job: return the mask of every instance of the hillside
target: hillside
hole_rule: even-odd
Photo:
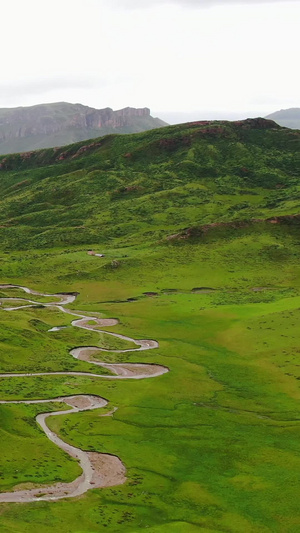
[[[266,119],[269,119],[273,120],[281,126],[293,129],[300,129],[300,108],[288,108],[290,109],[281,110],[273,113],[267,116]]]
[[[70,244],[114,242],[120,244],[141,242],[146,238],[152,242],[164,239],[187,228],[216,223],[246,221],[300,213],[299,156],[300,133],[279,127],[274,122],[261,119],[250,119],[240,122],[200,122],[174,126],[133,135],[111,135],[87,144],[79,143],[63,148],[50,149],[0,157],[0,245],[8,248],[47,247]]]
[[[151,116],[148,108],[139,109],[127,108],[115,111],[109,108],[99,110],[79,104],[61,103],[43,104],[30,107],[6,108],[0,110],[0,154],[4,154],[57,146],[62,146],[75,142],[105,135],[113,132],[120,133],[130,133],[143,131],[164,126],[165,122]]]

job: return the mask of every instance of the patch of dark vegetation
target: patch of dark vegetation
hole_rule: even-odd
[[[36,319],[33,319],[28,322],[32,325],[30,326],[34,327],[37,331],[45,332],[49,330],[49,325],[46,324],[40,320]]]
[[[77,292],[60,292],[59,294],[63,295],[64,296],[74,296],[76,297],[81,293]]]
[[[175,293],[179,292],[179,289],[162,289],[162,292],[165,293]]]
[[[192,293],[197,293],[206,291],[207,293],[207,291],[211,292],[216,290],[216,289],[209,287],[196,287],[191,290]]]

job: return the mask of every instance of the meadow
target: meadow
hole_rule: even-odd
[[[88,256],[85,249],[76,248],[27,251],[1,255],[2,280],[9,283],[21,283],[42,292],[75,291],[81,293],[71,307],[90,313],[100,312],[102,317],[119,317],[120,323],[111,330],[136,338],[151,338],[159,340],[159,349],[138,353],[115,354],[115,360],[158,363],[169,367],[170,372],[157,378],[139,381],[107,381],[96,378],[55,376],[5,379],[0,381],[0,399],[44,398],[83,393],[97,394],[109,400],[107,410],[118,407],[113,416],[99,417],[103,410],[53,417],[48,423],[64,440],[83,449],[118,455],[126,465],[128,480],[124,485],[106,489],[95,489],[78,499],[28,504],[1,504],[0,524],[4,532],[51,532],[59,528],[61,532],[91,533],[100,531],[133,532],[145,529],[152,532],[296,532],[300,527],[298,510],[299,486],[299,333],[300,295],[299,238],[295,226],[267,225],[256,227],[216,230],[194,241],[104,249],[105,259]],[[39,412],[56,408],[55,403],[44,406],[1,406],[1,491],[37,483],[46,484],[58,479],[69,481],[78,475],[77,464],[50,442],[36,425],[33,417]],[[73,345],[95,345],[97,334],[72,328],[50,333],[49,326],[70,324],[70,318],[46,308],[1,312],[1,353],[12,353],[2,363],[3,371],[52,368],[59,369],[89,368],[89,364],[73,360],[67,352]],[[6,330],[13,331],[15,342],[7,344]],[[108,268],[112,261],[118,261],[118,268]]]

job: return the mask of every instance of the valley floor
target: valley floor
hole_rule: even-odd
[[[47,437],[34,419],[47,411],[47,429],[68,445],[94,457],[98,454],[118,457],[126,469],[126,483],[112,487],[94,488],[75,498],[64,498],[54,502],[43,499],[29,503],[0,503],[0,523],[2,532],[65,533],[134,532],[146,529],[151,533],[240,532],[297,532],[300,527],[298,504],[300,490],[299,469],[300,465],[299,422],[300,336],[299,332],[300,296],[299,237],[292,228],[271,227],[263,233],[235,231],[198,242],[104,250],[105,258],[90,257],[83,248],[19,252],[0,255],[1,283],[30,287],[43,294],[31,296],[36,303],[31,307],[10,302],[5,298],[24,298],[24,292],[18,288],[0,287],[0,296],[3,308],[0,312],[0,399],[1,424],[0,493],[30,491],[38,485],[46,487],[61,483],[70,484],[83,473],[77,461]],[[103,398],[110,403],[100,409],[68,409],[52,400],[78,396]],[[116,369],[133,370],[133,364],[171,371],[149,379],[112,379]],[[71,327],[74,316],[59,309],[59,294],[67,291],[78,296],[63,307],[82,316],[75,320],[80,327]],[[81,353],[84,357],[69,356],[75,346],[102,348]],[[157,339],[159,345],[148,351],[142,343],[133,339]],[[102,332],[110,324],[101,321],[116,318],[107,331],[117,333],[117,338]],[[58,295],[53,306],[49,306],[49,293]]]

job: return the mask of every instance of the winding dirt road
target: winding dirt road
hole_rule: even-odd
[[[0,404],[39,404],[53,402],[66,404],[68,409],[52,412],[48,412],[37,415],[36,420],[49,439],[72,457],[78,461],[83,473],[71,483],[58,483],[54,485],[3,493],[0,494],[0,503],[9,502],[25,503],[44,500],[51,501],[79,496],[93,488],[107,487],[121,484],[126,481],[126,471],[124,465],[118,457],[112,455],[85,451],[70,445],[63,440],[47,426],[46,420],[52,416],[96,409],[106,406],[108,402],[103,398],[91,395],[78,395],[66,397],[60,397],[52,399],[9,401],[0,400]],[[25,377],[56,375],[87,376],[105,379],[141,379],[159,376],[169,371],[167,367],[153,364],[133,363],[120,363],[110,364],[94,360],[90,357],[95,353],[101,351],[120,353],[148,350],[159,347],[157,341],[151,340],[136,340],[123,335],[105,331],[101,328],[117,325],[118,319],[102,319],[86,316],[65,308],[64,306],[74,302],[76,298],[76,294],[63,293],[50,295],[37,292],[26,287],[8,284],[0,285],[0,289],[21,289],[27,294],[45,297],[56,298],[56,302],[45,303],[41,304],[46,307],[54,307],[63,312],[78,317],[72,321],[72,326],[107,334],[136,344],[137,348],[122,350],[107,350],[97,347],[86,347],[74,348],[69,352],[72,357],[109,369],[114,375],[101,375],[88,372],[49,372],[27,373],[10,373],[0,374],[0,378]],[[24,298],[0,298],[1,305],[5,302],[27,302],[26,305],[19,305],[3,308],[6,312],[41,305],[40,302]],[[112,416],[116,408],[111,411],[101,416]],[[49,332],[56,331],[61,328],[51,328]]]

